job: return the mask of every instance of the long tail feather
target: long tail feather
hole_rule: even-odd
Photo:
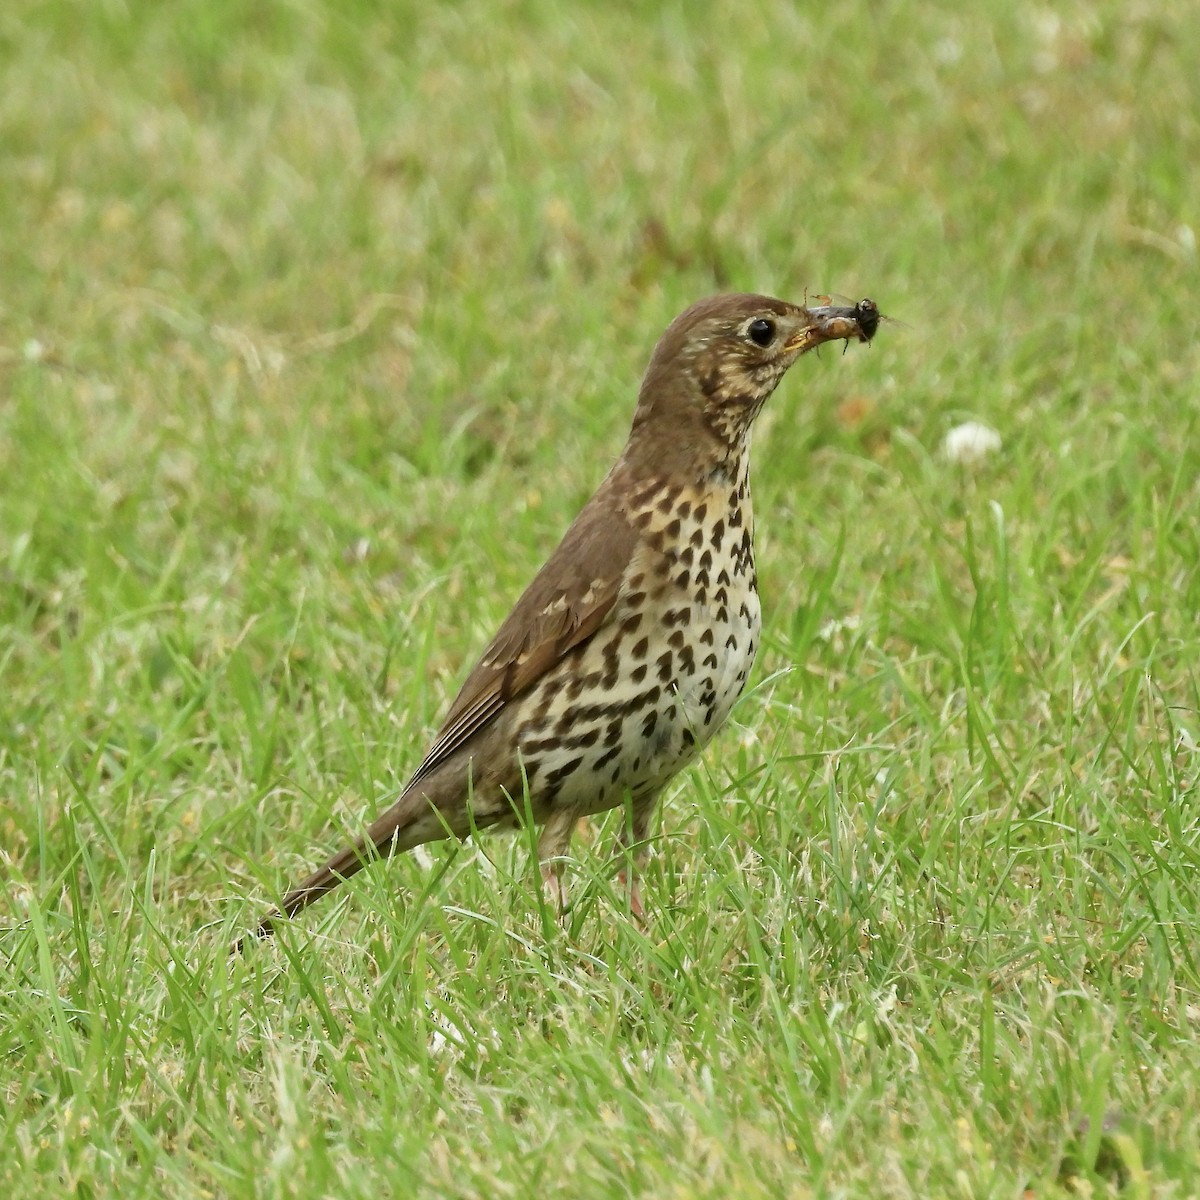
[[[415,799],[406,793],[354,842],[330,858],[303,881],[285,895],[279,906],[262,919],[253,934],[238,940],[233,950],[240,953],[248,941],[264,938],[272,934],[279,922],[291,918],[378,859],[409,848],[423,841],[432,840],[430,836],[414,835],[414,827],[423,811],[429,811],[424,796]],[[432,830],[424,830],[425,835],[444,836],[436,827]]]

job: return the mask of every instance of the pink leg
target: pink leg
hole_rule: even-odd
[[[541,867],[541,874],[546,896],[561,918],[566,914],[568,906],[567,890],[563,877],[565,864],[561,858],[567,853],[579,815],[572,810],[554,812],[544,825],[538,843],[537,852]]]
[[[627,867],[623,867],[619,874],[620,883],[627,890],[631,915],[641,923],[645,923],[646,915],[639,888],[638,876],[649,856],[649,836],[658,798],[657,794],[634,801],[630,822],[622,829],[613,852],[622,855],[632,850],[632,863]]]

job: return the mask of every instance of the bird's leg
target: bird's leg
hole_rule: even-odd
[[[638,877],[649,856],[649,835],[657,800],[657,793],[651,796],[638,798],[633,801],[628,821],[624,824],[614,847],[614,854],[631,858],[631,862],[621,868],[619,875],[620,885],[628,891],[630,913],[640,922],[645,922],[645,910],[641,899]]]
[[[541,865],[541,874],[546,895],[560,917],[566,915],[568,904],[567,890],[563,877],[565,865],[563,858],[567,851],[579,816],[574,810],[567,809],[553,812],[543,826],[537,846],[538,859]]]

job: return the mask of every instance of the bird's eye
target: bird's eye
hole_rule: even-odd
[[[759,318],[750,322],[747,328],[747,334],[754,343],[761,347],[766,347],[773,340],[775,333],[775,324],[770,320],[763,318]]]

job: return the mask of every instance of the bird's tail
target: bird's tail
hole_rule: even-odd
[[[407,792],[350,845],[331,857],[304,880],[285,895],[277,908],[264,916],[251,937],[240,939],[233,949],[239,953],[247,941],[271,936],[279,922],[291,918],[376,860],[407,849],[431,838],[423,835],[446,836],[434,830],[417,830],[413,827],[429,824],[419,819],[421,814],[428,811],[428,803],[423,794],[414,798]]]

